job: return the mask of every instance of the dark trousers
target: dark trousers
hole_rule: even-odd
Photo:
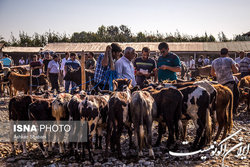
[[[49,73],[49,77],[52,88],[51,90],[57,89],[56,90],[58,93],[59,91],[58,76],[58,74],[56,73]]]
[[[235,114],[237,112],[237,108],[239,104],[239,90],[235,81],[231,81],[224,84],[224,86],[226,86],[232,91],[233,95],[233,113]]]

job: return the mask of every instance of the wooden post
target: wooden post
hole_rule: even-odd
[[[82,79],[81,83],[82,85],[81,86],[82,90],[86,90],[86,86],[85,82],[86,84],[85,71],[85,55],[83,50],[82,49],[81,56],[81,81]]]
[[[30,66],[30,95],[32,95],[32,72],[31,65]],[[31,60],[31,55],[29,55],[29,64],[31,64]]]

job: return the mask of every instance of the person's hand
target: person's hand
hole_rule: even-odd
[[[138,76],[142,76],[143,75],[140,71],[136,71],[136,75]]]
[[[107,53],[111,51],[112,49],[111,45],[109,45],[106,47],[106,51]]]
[[[144,74],[145,77],[147,78],[151,77],[150,76],[149,72],[148,74]]]
[[[168,67],[169,66],[163,65],[160,67],[159,68],[159,69],[166,70]]]

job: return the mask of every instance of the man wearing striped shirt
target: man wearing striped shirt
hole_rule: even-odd
[[[241,77],[242,78],[248,75],[250,75],[250,53],[247,53],[247,56],[242,59],[239,64],[240,67]]]
[[[136,72],[136,79],[137,85],[142,86],[142,85],[145,80],[145,79],[149,79],[150,77],[154,77],[154,81],[156,81],[156,63],[154,59],[149,58],[150,53],[150,49],[148,47],[144,47],[142,50],[142,56],[135,59],[134,64],[134,65]]]

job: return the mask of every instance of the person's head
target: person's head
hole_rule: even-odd
[[[38,60],[41,59],[41,55],[39,53],[37,56]]]
[[[53,60],[57,62],[58,62],[59,58],[58,55],[54,54],[53,56]]]
[[[190,56],[190,60],[194,59],[193,58],[193,56]]]
[[[70,55],[70,53],[69,52],[65,52],[65,58],[68,59]]]
[[[169,46],[166,42],[162,42],[158,45],[158,49],[159,49],[162,56],[166,56],[168,54],[169,50]]]
[[[126,47],[126,49],[124,51],[124,55],[127,59],[131,61],[135,56],[135,49],[131,47]]]
[[[45,59],[50,59],[50,53],[49,52],[45,52]]]
[[[37,61],[37,55],[34,54],[32,57],[32,61]]]
[[[244,51],[240,51],[239,54],[239,56],[241,59],[245,57],[245,52]]]
[[[22,58],[21,56],[21,60],[24,60],[23,56]]]
[[[226,48],[222,48],[220,52],[221,56],[222,56],[226,57],[228,54],[228,49]]]
[[[5,54],[4,53],[3,58],[7,58],[8,56],[9,55]]]
[[[76,54],[74,53],[70,53],[70,59],[75,60],[76,58]]]
[[[198,58],[203,59],[204,59],[204,56],[202,55]]]
[[[246,55],[249,59],[250,57],[250,53],[249,51]]]
[[[88,59],[93,59],[94,57],[94,53],[93,52],[89,52],[88,55]]]
[[[143,60],[147,60],[150,54],[150,49],[147,47],[143,47],[142,52],[142,58]]]
[[[115,60],[116,59],[120,56],[120,54],[122,51],[122,49],[118,43],[113,43],[111,44],[112,50],[112,56]]]

